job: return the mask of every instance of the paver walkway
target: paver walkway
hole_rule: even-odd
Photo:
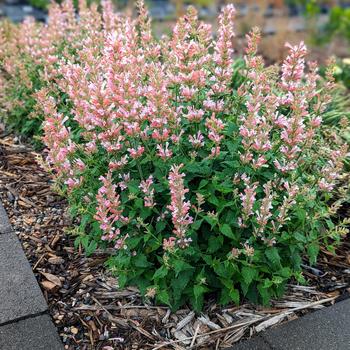
[[[58,336],[57,331],[51,319],[47,313],[47,305],[42,293],[33,273],[30,265],[26,258],[19,241],[12,229],[5,211],[0,202],[0,350],[63,350],[63,346]]]
[[[233,346],[231,350],[350,350],[350,298],[329,307],[314,312],[265,332],[258,336]]]

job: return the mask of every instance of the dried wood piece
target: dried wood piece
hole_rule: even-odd
[[[50,273],[42,272],[40,272],[46,279],[54,284],[59,287],[62,287],[62,283],[60,279],[56,276]]]

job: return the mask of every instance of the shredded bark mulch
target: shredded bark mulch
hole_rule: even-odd
[[[20,240],[48,303],[50,312],[66,349],[86,350],[91,349],[111,350],[116,349],[219,349],[230,347],[234,343],[279,323],[299,317],[310,310],[320,308],[348,297],[350,289],[350,242],[347,238],[337,250],[335,255],[322,251],[318,265],[314,267],[304,266],[306,276],[309,282],[308,286],[289,285],[286,295],[280,300],[272,301],[271,307],[262,307],[246,303],[238,307],[232,306],[223,308],[215,304],[214,300],[208,300],[202,315],[197,315],[187,307],[172,314],[168,308],[146,304],[142,301],[136,288],[118,289],[116,279],[103,267],[107,256],[103,251],[96,251],[91,257],[86,257],[80,249],[74,247],[74,236],[68,232],[75,227],[68,214],[66,201],[53,192],[51,178],[38,164],[36,160],[40,155],[27,145],[20,143],[18,138],[10,136],[0,138],[0,197],[8,213],[13,227]],[[349,217],[349,207],[343,213]]]

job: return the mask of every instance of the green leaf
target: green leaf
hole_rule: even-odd
[[[231,142],[227,142],[226,144],[230,153],[234,155],[237,154],[238,147],[238,143],[236,141],[235,143]],[[234,125],[233,128],[236,128],[237,126],[238,125]],[[232,130],[233,132],[233,129]]]
[[[284,279],[280,276],[274,276],[272,279],[273,284],[278,285],[282,284],[284,281]]]
[[[121,288],[125,287],[127,280],[128,280],[126,274],[120,273],[119,273],[117,278],[118,282],[118,287]]]
[[[244,282],[242,281],[240,284],[243,294],[243,296],[246,296],[249,290],[249,285],[248,285]]]
[[[175,276],[178,277],[179,273],[184,271],[187,270],[193,270],[194,268],[194,267],[190,265],[186,262],[181,260],[175,260],[173,264],[175,272]]]
[[[84,249],[87,251],[89,245],[90,239],[90,237],[86,235],[84,236],[82,236],[80,240],[81,243]]]
[[[273,247],[266,250],[265,253],[266,256],[269,261],[275,269],[279,269],[281,266],[281,260],[280,256],[276,247]]]
[[[223,240],[224,240],[222,236],[214,237],[216,236],[210,236],[208,240],[208,247],[207,252],[209,253],[213,253],[217,251],[221,248],[223,244]]]
[[[268,280],[267,278],[263,280],[263,287],[266,288],[270,288],[273,284],[273,283],[269,278]]]
[[[214,270],[217,275],[224,278],[225,279],[230,279],[236,271],[236,268],[229,262],[228,266],[220,262],[217,262],[213,267]],[[230,280],[229,281],[232,285],[232,281]]]
[[[257,287],[258,290],[262,300],[263,305],[268,305],[270,301],[271,297],[271,295],[268,288],[264,284],[260,283]]]
[[[162,303],[170,306],[170,297],[168,291],[167,291],[164,289],[163,289],[158,292],[157,291],[156,299],[160,302]]]
[[[296,232],[293,234],[293,238],[294,238],[298,241],[305,243],[306,243],[306,237],[302,234],[300,232]]]
[[[136,267],[145,268],[150,266],[150,264],[147,260],[146,256],[143,254],[138,254],[133,260],[134,264]]]
[[[212,228],[217,224],[217,219],[212,217],[212,216],[207,215],[205,216],[204,217],[205,221],[210,224]]]
[[[191,226],[192,229],[194,230],[198,230],[202,224],[203,220],[203,219],[198,220],[198,218]]]
[[[295,210],[297,216],[300,221],[304,222],[306,218],[306,210],[303,209],[299,207]]]
[[[218,198],[213,194],[209,196],[207,200],[210,203],[217,207],[220,205],[220,202]]]
[[[211,266],[212,264],[212,256],[210,255],[202,254],[201,256],[203,260],[204,260],[207,265]]]
[[[188,164],[184,170],[187,174],[204,175],[204,176],[209,175],[210,175],[212,170],[211,169],[208,165],[209,164],[205,164],[202,162],[200,163],[196,163]]]
[[[289,267],[285,267],[283,268],[279,271],[278,272],[279,275],[286,278],[290,278],[292,274],[291,269]]]
[[[158,233],[164,230],[166,226],[166,223],[163,221],[158,221],[156,225],[156,232]]]
[[[299,272],[294,273],[294,277],[299,284],[304,285],[306,284],[306,280],[301,271],[297,271]]]
[[[148,279],[142,275],[143,276],[138,276],[132,279],[130,282],[131,283],[134,285],[136,285],[139,289],[141,293],[141,294],[145,294],[147,289],[148,288],[150,284]]]
[[[201,189],[207,185],[209,181],[205,179],[202,179],[199,185],[198,189]]]
[[[233,239],[236,238],[234,233],[233,232],[231,228],[228,224],[223,224],[221,228],[220,229],[221,233],[222,233],[226,236]]]
[[[222,305],[227,305],[231,300],[230,298],[228,289],[224,288],[223,287],[220,294],[219,303]]]
[[[224,277],[220,278],[221,283],[229,290],[230,289],[233,287],[233,280],[232,282],[231,278],[227,278]]]
[[[165,277],[168,273],[168,270],[164,265],[162,266],[158,269],[156,271],[153,276],[153,280],[161,279]]]
[[[90,214],[85,214],[81,216],[81,220],[80,225],[82,229],[85,229],[87,225],[91,220],[92,222],[92,218]]]
[[[193,286],[194,302],[195,300],[194,306],[193,304],[195,310],[198,311],[202,309],[203,308],[204,294],[207,290],[207,288],[206,287],[202,285],[197,284]]]
[[[177,278],[171,280],[171,286],[173,290],[173,293],[175,301],[176,302],[180,299],[189,282],[193,275],[194,270],[186,270],[182,272],[181,272]]]
[[[241,273],[245,283],[249,286],[254,279],[256,278],[257,274],[257,270],[253,268],[246,266],[245,265],[242,269]]]
[[[292,263],[294,269],[299,269],[302,262],[299,251],[295,248],[297,247],[290,247],[290,260]]]
[[[95,241],[91,241],[89,245],[87,246],[86,251],[87,256],[89,256],[96,250],[97,246],[97,242]]]
[[[309,261],[311,265],[315,264],[317,260],[317,258],[319,251],[319,244],[317,243],[313,243],[308,246],[307,250],[309,258]]]
[[[137,236],[133,237],[132,237],[128,239],[128,244],[127,244],[129,249],[132,250],[130,249],[135,249],[140,242],[143,238],[142,235]]]
[[[229,291],[229,296],[232,301],[237,305],[239,305],[240,299],[240,295],[238,290],[233,288],[232,287]]]

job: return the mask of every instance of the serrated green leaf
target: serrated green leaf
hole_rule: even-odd
[[[182,272],[186,270],[193,270],[194,268],[194,267],[190,265],[186,262],[181,260],[176,260],[173,262],[174,272],[175,270],[175,274],[176,278],[178,276],[180,272]]]
[[[86,250],[86,255],[89,256],[96,250],[97,246],[97,242],[95,241],[91,241],[87,247]]]
[[[199,185],[198,189],[201,189],[207,185],[209,181],[205,179],[202,179]]]
[[[227,305],[231,300],[230,298],[228,289],[224,288],[223,287],[220,294],[219,303],[222,305]]]
[[[226,279],[230,279],[233,275],[235,273],[236,269],[237,268],[232,265],[233,264],[225,265],[223,263],[219,262],[217,265],[216,263],[214,267],[213,265],[214,270],[217,275]],[[229,281],[232,283],[232,281],[230,280]]]
[[[163,289],[158,292],[157,291],[156,298],[157,300],[162,303],[170,306],[170,297],[168,291],[167,291],[164,289]]]
[[[242,281],[240,284],[243,294],[243,296],[247,296],[245,295],[247,294],[249,289],[249,285]]]
[[[245,283],[249,286],[256,277],[257,275],[257,270],[251,267],[245,266],[242,269],[241,273]]]
[[[168,269],[164,266],[162,266],[158,269],[157,269],[153,276],[153,280],[155,280],[163,278],[168,274]]]
[[[160,232],[164,230],[166,226],[166,223],[163,221],[158,221],[156,225],[156,232]]]
[[[128,244],[127,244],[129,249],[135,249],[140,242],[143,238],[142,235],[138,235],[140,236],[136,236],[134,237],[128,238]]]
[[[279,275],[283,277],[287,278],[291,277],[292,273],[290,268],[289,267],[285,267],[283,268],[279,271],[278,272]]]
[[[268,288],[264,285],[265,283],[263,284],[259,284],[257,287],[258,290],[262,301],[263,305],[268,305],[270,301],[271,297],[271,295]]]
[[[232,287],[229,291],[229,296],[232,301],[237,305],[239,305],[240,299],[240,295],[238,290],[233,288]]]
[[[315,264],[317,260],[317,258],[319,251],[319,244],[317,243],[313,243],[308,246],[307,250],[309,258],[309,261],[311,265]]]
[[[133,258],[133,262],[136,267],[139,267],[144,268],[149,267],[150,263],[147,260],[146,256],[143,254],[139,254],[135,257]]]
[[[235,236],[231,228],[228,224],[223,224],[221,228],[220,227],[220,232],[224,234],[226,236],[233,239],[235,238]]]
[[[192,230],[198,230],[200,227],[203,221],[203,219],[198,220],[198,218],[191,226]]]
[[[194,305],[194,309],[198,311],[202,309],[204,300],[204,294],[207,290],[207,288],[206,287],[202,285],[197,284],[193,286],[194,302],[195,300],[193,307]]]
[[[177,278],[171,280],[171,286],[173,290],[173,293],[175,301],[179,300],[181,297],[189,282],[193,275],[193,270],[186,270],[182,272],[181,272]]]
[[[306,237],[302,234],[300,232],[297,232],[293,233],[293,238],[300,242],[301,242],[305,243],[306,241]]]
[[[118,286],[119,288],[123,288],[126,284],[127,280],[127,278],[126,274],[122,274],[120,273],[117,278],[118,282]]]
[[[278,251],[276,247],[271,247],[273,248],[268,248],[265,252],[265,254],[267,258],[271,264],[275,269],[279,269],[281,266],[281,259]]]
[[[272,279],[272,283],[276,285],[279,285],[283,283],[284,279],[280,276],[274,276]]]
[[[208,247],[207,252],[209,253],[213,253],[217,251],[222,247],[223,243],[223,237],[221,236],[216,237],[214,236],[210,236],[208,242]]]

